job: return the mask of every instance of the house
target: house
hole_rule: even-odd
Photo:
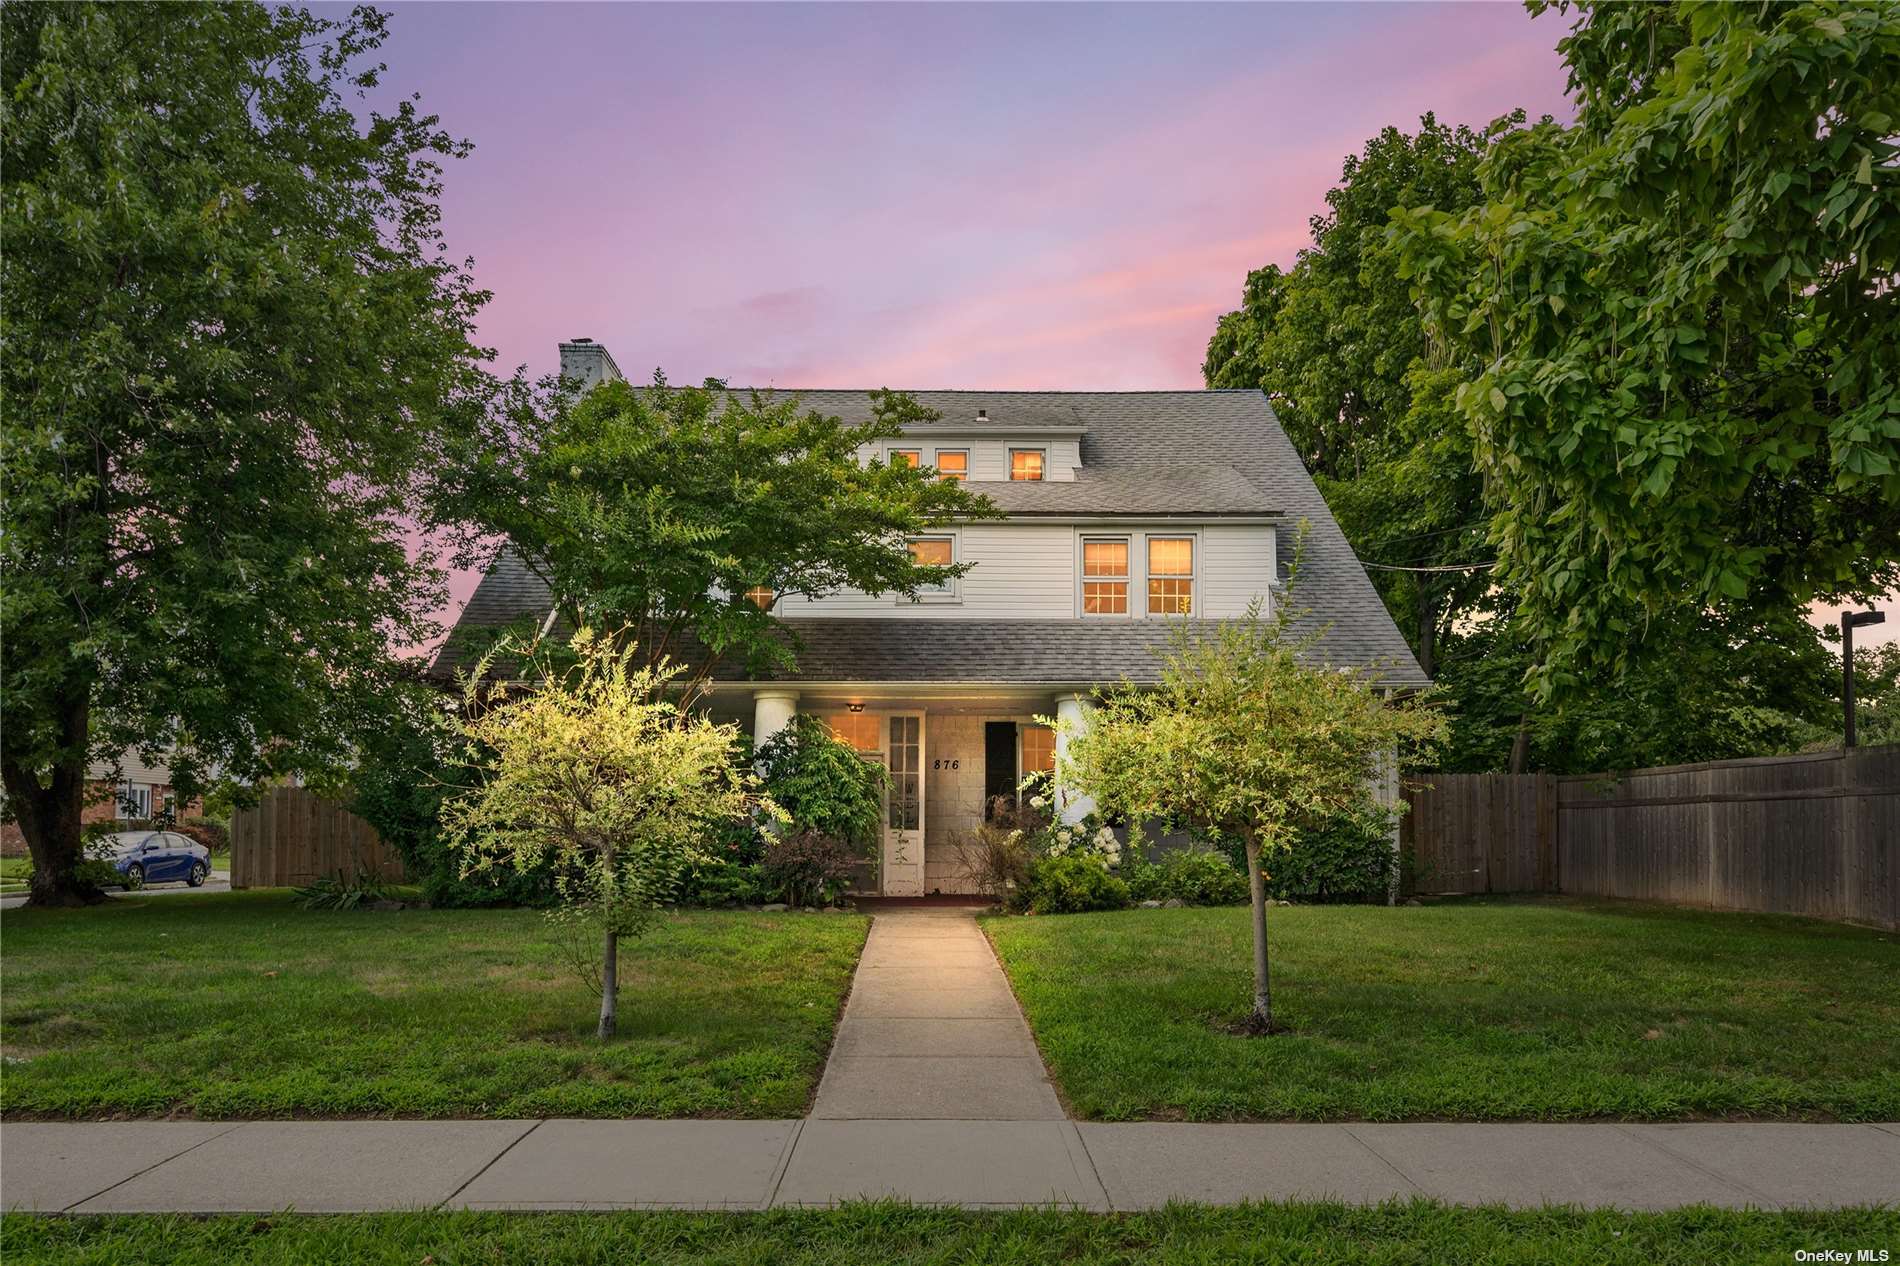
[[[174,791],[170,769],[162,762],[147,763],[133,750],[126,751],[117,762],[95,761],[89,765],[81,817],[82,826],[109,820],[126,821],[149,820],[154,813],[169,809],[181,815],[191,807],[181,802]],[[17,822],[0,822],[0,856],[23,856],[28,848]]]
[[[734,665],[715,672],[710,707],[764,741],[798,712],[817,714],[838,734],[893,773],[879,872],[886,896],[969,890],[954,842],[978,821],[990,796],[1011,792],[1026,773],[1052,768],[1059,738],[1039,717],[1085,724],[1090,695],[1106,683],[1153,680],[1171,621],[1240,617],[1256,599],[1272,603],[1299,524],[1308,524],[1299,599],[1327,629],[1318,651],[1340,666],[1379,666],[1395,688],[1427,681],[1260,391],[914,391],[942,420],[910,428],[875,456],[929,465],[987,495],[1008,517],[956,524],[911,542],[920,560],[975,564],[964,576],[914,600],[841,591],[818,600],[764,595],[803,647],[794,670],[759,678]],[[548,589],[505,549],[470,598],[457,631],[549,615]],[[561,345],[563,373],[587,386],[620,375],[611,355],[598,343],[579,339]],[[797,391],[806,406],[853,421],[869,419],[866,390]],[[451,637],[434,668],[444,677],[456,666],[458,639]]]

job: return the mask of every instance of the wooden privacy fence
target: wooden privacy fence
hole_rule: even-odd
[[[1804,914],[1900,927],[1900,745],[1656,768],[1609,775],[1421,775],[1407,781],[1408,811],[1400,835],[1413,860],[1415,890],[1428,893],[1551,892],[1646,899],[1717,908]]]
[[[302,788],[274,788],[264,792],[256,807],[235,812],[231,829],[232,854],[231,885],[234,889],[304,885],[326,876],[351,877],[364,872],[394,883],[405,878],[401,859],[366,822],[338,804]]]

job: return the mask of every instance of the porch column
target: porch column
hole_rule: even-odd
[[[1087,696],[1078,692],[1056,696],[1056,755],[1058,774],[1063,767],[1066,750],[1072,738],[1088,731],[1091,704]],[[1094,809],[1092,798],[1072,792],[1058,783],[1055,793],[1060,819],[1067,823],[1079,822]]]
[[[762,746],[790,723],[796,712],[796,704],[799,696],[797,690],[771,689],[755,690],[755,716],[753,734],[755,749]]]

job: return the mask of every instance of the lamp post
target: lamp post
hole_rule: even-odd
[[[1853,748],[1856,744],[1853,656],[1853,630],[1858,627],[1885,623],[1885,613],[1876,609],[1862,612],[1843,612],[1841,619],[1843,655],[1844,748]]]

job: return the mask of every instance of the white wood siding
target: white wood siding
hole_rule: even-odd
[[[875,599],[855,591],[840,592],[815,601],[788,596],[776,610],[780,616],[999,620],[1018,619],[1070,619],[1078,616],[1078,541],[1082,535],[1125,535],[1132,538],[1131,606],[1139,619],[1145,610],[1145,535],[1193,535],[1196,539],[1197,608],[1204,617],[1221,618],[1242,615],[1255,595],[1267,596],[1274,571],[1274,529],[1267,525],[1176,526],[1138,523],[1101,529],[1020,521],[963,525],[948,531],[956,540],[956,561],[977,564],[960,579],[955,600],[931,599],[914,603],[887,595]]]

